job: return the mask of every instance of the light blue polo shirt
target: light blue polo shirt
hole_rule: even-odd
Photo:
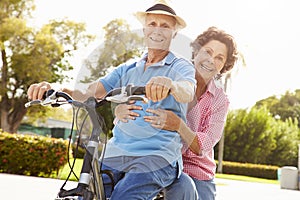
[[[113,130],[113,136],[107,144],[107,148],[105,154],[105,158],[121,156],[140,156],[155,155],[163,157],[171,164],[179,162],[180,168],[182,168],[181,150],[182,144],[180,136],[177,132],[170,131],[153,128],[149,123],[144,121],[143,116],[151,114],[146,112],[147,108],[157,109],[159,108],[173,111],[186,122],[187,103],[178,103],[171,94],[167,98],[159,102],[153,102],[143,103],[137,100],[136,104],[142,106],[144,110],[136,111],[141,115],[134,120],[130,120],[126,123],[118,121]],[[158,76],[165,76],[170,78],[175,81],[186,80],[196,84],[195,78],[195,70],[193,64],[183,58],[179,58],[170,52],[164,60],[149,66],[144,70],[146,54],[139,61],[130,61],[119,66],[100,80],[107,92],[113,89],[131,84],[135,86],[145,86],[148,81],[153,77]]]

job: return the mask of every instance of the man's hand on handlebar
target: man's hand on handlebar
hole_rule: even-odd
[[[154,101],[152,102],[157,102],[162,100],[166,98],[169,94],[172,86],[172,80],[166,77],[158,76],[159,77],[154,77],[149,81],[145,87],[145,90],[147,99]],[[52,85],[48,82],[44,81],[43,82],[32,84],[27,91],[28,99],[33,100],[42,100],[45,93],[47,90],[52,89]],[[105,91],[105,90],[102,85],[100,84],[103,87],[96,88],[93,89],[94,93],[92,94],[96,96],[103,96],[105,95],[102,91],[101,93],[100,91],[101,95],[98,95],[97,92],[98,90],[102,90]],[[138,100],[133,98],[136,98],[134,97],[130,97],[133,99],[128,99],[131,100]],[[92,96],[91,93],[87,95]],[[72,92],[66,92],[70,94]],[[96,90],[96,94],[95,93]]]
[[[44,81],[44,82],[34,84],[30,85],[30,86],[27,92],[28,98],[31,100],[42,100],[45,93],[46,92],[50,89],[51,89],[51,84],[47,82]]]
[[[145,88],[146,88],[146,97],[154,102],[157,102],[162,100],[166,98],[169,94],[170,90],[172,86],[172,81],[170,78],[161,76],[157,76],[150,79]]]
[[[28,97],[30,101],[25,104],[26,108],[32,105],[47,105],[58,106],[71,100],[74,101],[84,103],[92,98],[97,102],[97,106],[101,106],[103,104],[107,102],[122,103],[127,103],[133,101],[139,101],[148,102],[148,100],[145,96],[145,86],[134,86],[130,85],[114,89],[110,91],[102,98],[98,99],[92,95],[82,102],[75,99],[70,94],[72,90],[64,89],[61,91],[56,91],[52,89],[50,83],[42,82],[38,84],[32,84],[28,91]],[[63,101],[58,100],[62,96]]]

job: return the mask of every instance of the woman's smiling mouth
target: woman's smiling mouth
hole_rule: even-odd
[[[211,68],[204,64],[200,64],[200,67],[205,70],[211,72],[215,71],[213,70],[215,69]]]

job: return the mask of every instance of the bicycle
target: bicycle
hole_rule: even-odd
[[[55,200],[105,200],[104,184],[102,178],[102,174],[107,174],[111,179],[111,187],[114,188],[114,183],[110,172],[101,170],[101,161],[104,157],[105,149],[105,142],[101,153],[100,158],[98,152],[98,146],[100,142],[100,135],[108,135],[104,133],[105,127],[105,123],[102,116],[97,113],[96,108],[100,107],[109,102],[120,103],[125,103],[132,100],[139,101],[148,101],[143,95],[145,94],[145,86],[136,86],[128,85],[128,86],[115,89],[107,93],[107,95],[100,100],[93,97],[88,98],[85,102],[81,102],[74,100],[71,96],[66,93],[52,90],[48,90],[44,95],[44,100],[36,100],[25,103],[25,107],[29,107],[35,105],[58,107],[64,104],[70,104],[77,108],[81,108],[85,109],[92,123],[92,129],[90,137],[87,144],[79,179],[77,187],[66,191],[64,188],[73,170],[74,162],[71,167],[70,173],[67,179],[60,189],[60,190]],[[74,117],[73,119],[72,128],[74,124]],[[104,141],[107,141],[105,137]]]

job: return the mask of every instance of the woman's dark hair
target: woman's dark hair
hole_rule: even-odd
[[[223,68],[221,69],[220,73],[222,74],[232,69],[238,57],[237,55],[238,55],[236,44],[233,37],[229,34],[224,31],[217,28],[213,26],[214,27],[210,27],[196,38],[191,44],[192,49],[193,47],[192,59],[194,59],[195,55],[201,48],[203,46],[212,40],[216,40],[226,45],[228,52],[227,54],[227,58]]]

